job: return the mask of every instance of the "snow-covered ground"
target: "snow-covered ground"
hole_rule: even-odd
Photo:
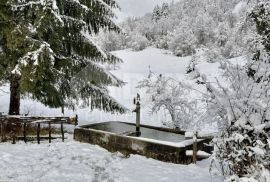
[[[76,142],[72,140],[72,135],[68,135],[68,139],[65,143],[56,140],[51,144],[44,142],[39,145],[35,143],[29,143],[25,144],[21,142],[15,145],[12,145],[8,143],[0,144],[0,181],[9,182],[29,182],[33,181],[56,182],[78,182],[82,181],[87,182],[101,182],[105,181],[112,182],[161,182],[172,182],[176,181],[183,182],[219,182],[223,181],[222,176],[210,175],[209,170],[210,159],[200,162],[196,165],[192,164],[187,166],[167,163],[162,162],[136,155],[131,155],[128,159],[118,153],[113,154],[100,147]]]

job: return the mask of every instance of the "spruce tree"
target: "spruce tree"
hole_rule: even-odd
[[[163,3],[162,5],[161,12],[161,16],[165,18],[168,17],[169,13],[169,7],[168,3]]]
[[[27,96],[42,103],[47,106],[55,108],[64,107],[68,107],[73,108],[77,105],[90,106],[92,110],[96,108],[109,112],[117,111],[122,113],[126,110],[112,98],[108,94],[107,86],[120,86],[124,83],[108,72],[104,67],[104,63],[109,64],[115,64],[122,61],[112,55],[104,52],[99,48],[91,38],[90,34],[96,34],[102,29],[119,32],[119,28],[114,23],[111,19],[114,17],[113,8],[119,8],[114,0],[9,0],[1,0],[0,5],[0,77],[1,83],[8,83],[10,86],[10,101],[9,114],[19,114],[20,100],[21,96]]]
[[[155,7],[152,14],[152,20],[155,22],[159,21],[162,15],[161,13],[161,9],[159,5],[155,6]]]

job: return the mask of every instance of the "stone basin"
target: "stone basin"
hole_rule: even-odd
[[[185,131],[174,130],[166,128],[150,126],[146,125],[141,125],[141,135],[138,137],[134,136],[136,128],[135,124],[123,122],[105,122],[94,124],[81,126],[76,128],[74,132],[74,139],[77,141],[98,145],[106,149],[111,152],[120,152],[125,155],[136,154],[141,155],[158,160],[162,161],[175,163],[180,164],[190,164],[192,161],[192,157],[186,155],[186,150],[192,150],[193,146],[193,140],[189,139],[190,140],[185,139]],[[209,148],[206,144],[210,143],[210,139],[198,139],[198,150],[202,150],[207,152],[211,152],[211,148]]]

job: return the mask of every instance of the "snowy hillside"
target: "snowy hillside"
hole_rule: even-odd
[[[111,95],[122,104],[131,110],[134,109],[133,103],[133,99],[139,91],[136,87],[139,81],[148,76],[149,70],[149,65],[152,71],[177,78],[184,78],[185,76],[186,68],[191,57],[181,58],[172,55],[170,52],[154,48],[149,48],[143,51],[137,52],[129,50],[116,51],[112,54],[114,54],[123,60],[123,63],[119,65],[121,67],[119,69],[113,72],[117,77],[123,80],[127,84],[122,88],[110,88]],[[131,112],[124,115],[113,115],[102,112],[96,110],[92,112],[87,108],[83,109],[79,109],[73,113],[72,111],[66,111],[66,115],[70,115],[79,114],[79,120],[80,124],[86,124],[94,122],[100,122],[109,120],[133,122],[135,119],[135,115]],[[43,106],[39,103],[31,101],[26,99],[22,101],[21,107],[22,113],[25,114],[29,113],[29,115],[49,115],[56,116],[61,115],[61,109],[50,109]],[[146,124],[160,125],[160,120],[163,119],[156,116],[153,117],[148,114],[147,108],[143,108],[143,114],[142,121]],[[9,102],[9,97],[8,93],[3,92],[0,96],[1,101],[0,106],[0,111],[7,112],[7,106]],[[4,90],[8,91],[7,89]]]
[[[130,50],[122,50],[113,52],[113,54],[122,59],[123,63],[119,64],[119,69],[111,72],[126,83],[124,87],[117,88],[115,87],[110,88],[111,95],[124,106],[131,110],[135,108],[133,104],[133,99],[139,92],[144,99],[144,90],[136,88],[138,86],[138,82],[147,77],[149,73],[149,70],[158,74],[171,77],[179,81],[183,81],[191,85],[199,90],[205,90],[204,86],[195,83],[196,79],[194,80],[188,75],[186,73],[187,68],[192,57],[176,57],[169,51],[150,47],[146,49],[138,52]],[[106,113],[96,110],[91,112],[89,108],[80,109],[80,108],[75,111],[66,110],[65,115],[71,116],[77,114],[79,115],[79,125],[98,122],[111,121],[116,121],[135,122],[135,114],[131,112],[123,115]],[[61,116],[61,109],[50,109],[37,102],[26,99],[24,99],[21,104],[21,109],[23,114],[26,114],[39,116],[43,115],[52,116]],[[161,126],[163,121],[169,120],[168,115],[164,112],[160,112],[157,114],[151,114],[149,110],[149,105],[146,101],[142,103],[142,123],[145,124]],[[214,81],[216,77],[221,78],[222,70],[219,69],[219,63],[211,63],[201,62],[196,66],[198,71],[202,74],[205,74],[208,79]],[[9,93],[2,92],[0,96],[1,101],[0,106],[0,111],[7,112],[7,106],[9,102]],[[194,90],[190,95],[190,100],[198,97],[199,93]],[[235,59],[231,61],[236,63]],[[9,91],[5,88],[3,88],[7,92]],[[237,62],[241,63],[241,60]]]

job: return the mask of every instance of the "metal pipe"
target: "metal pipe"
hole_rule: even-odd
[[[140,125],[140,108],[141,110],[140,103],[140,96],[141,95],[137,94],[137,97],[134,98],[134,103],[136,106],[135,110],[132,112],[136,112],[136,136],[141,136]]]
[[[140,128],[140,104],[141,103],[137,102],[136,107],[136,135],[139,136],[141,135]]]

